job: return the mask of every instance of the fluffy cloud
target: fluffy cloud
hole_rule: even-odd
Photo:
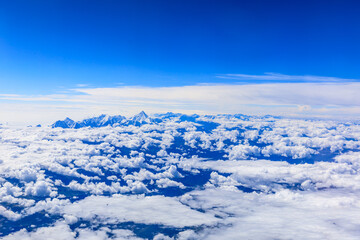
[[[15,129],[4,126],[0,129],[0,215],[2,223],[2,239],[115,239],[217,239],[222,238],[289,239],[355,239],[359,236],[360,192],[360,128],[358,124],[332,121],[320,121],[234,115],[202,116],[176,116],[170,117],[159,117],[142,125],[120,125],[95,128],[66,129],[42,127],[30,127]],[[28,220],[34,218],[40,220],[29,227]]]
[[[117,223],[133,221],[133,222],[149,224],[158,224],[182,228],[187,226],[214,225],[218,221],[212,214],[202,213],[194,210],[180,203],[177,199],[163,196],[151,196],[145,197],[141,195],[137,196],[131,196],[113,195],[112,197],[96,196],[92,196],[71,205],[65,206],[63,210],[65,214],[72,215],[85,220],[92,220],[99,217],[104,224],[105,222],[112,223]],[[82,210],[86,208],[86,212]]]

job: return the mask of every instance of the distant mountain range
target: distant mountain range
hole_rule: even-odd
[[[122,125],[126,126],[129,125],[140,126],[144,124],[158,123],[172,119],[175,120],[181,121],[198,122],[203,120],[198,119],[202,116],[196,114],[191,115],[187,115],[178,113],[174,113],[170,112],[162,114],[155,114],[151,117],[147,115],[143,110],[141,112],[129,118],[120,115],[112,116],[106,115],[104,114],[97,117],[90,118],[75,122],[73,119],[67,118],[64,120],[59,120],[50,126],[57,129],[57,127],[64,128],[72,128],[76,129],[86,127],[90,127],[94,128],[108,126],[117,126]],[[235,115],[227,114],[220,114],[218,115],[206,115],[202,117],[209,119],[213,119],[217,117],[225,118],[248,119],[251,117],[246,115],[240,114],[233,114]],[[274,116],[265,116],[262,118],[268,118]]]

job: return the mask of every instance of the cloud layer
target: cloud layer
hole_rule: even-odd
[[[309,77],[310,79],[321,78],[314,82],[280,83],[217,85],[200,85],[176,87],[143,87],[139,86],[110,88],[76,88],[66,93],[59,95],[25,96],[4,94],[0,95],[1,102],[3,101],[1,110],[2,121],[17,122],[29,122],[34,123],[38,122],[47,123],[66,116],[78,119],[103,113],[130,115],[145,109],[148,113],[159,112],[205,113],[209,114],[222,113],[269,114],[302,117],[315,117],[345,119],[358,119],[360,115],[360,98],[357,97],[360,90],[360,82],[341,82],[341,78],[326,82],[322,77]],[[297,80],[299,76],[291,76]],[[277,79],[284,77],[276,75]]]
[[[18,129],[0,127],[0,238],[5,239],[124,239],[240,239],[358,239],[360,226],[360,128],[359,124],[267,117],[256,117],[239,115],[205,116],[187,116],[172,114],[158,115],[155,121],[145,121],[141,124],[130,124],[90,128],[69,129],[42,127],[29,127]]]

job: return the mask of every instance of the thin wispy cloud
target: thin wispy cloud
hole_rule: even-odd
[[[90,85],[86,84],[76,84],[77,87],[88,87]]]
[[[48,95],[21,95],[1,94],[0,98],[3,102],[0,113],[6,121],[23,120],[34,122],[49,122],[67,116],[79,119],[104,113],[113,114],[131,115],[139,111],[144,110],[150,113],[171,111],[175,112],[207,114],[226,113],[265,114],[305,117],[319,117],[345,119],[358,119],[360,115],[360,98],[356,97],[360,91],[360,82],[343,82],[337,81],[329,82],[271,82],[260,84],[245,84],[197,85],[174,87],[153,87],[129,86],[106,88],[95,88],[85,87],[69,89],[68,93]]]
[[[231,79],[235,80],[248,81],[250,82],[255,80],[258,81],[270,81],[293,82],[320,82],[324,83],[329,82],[329,83],[342,82],[340,83],[349,82],[360,82],[360,79],[339,78],[335,77],[318,76],[310,75],[289,75],[277,73],[267,72],[262,75],[240,74],[223,74],[217,75],[217,78],[226,79]]]

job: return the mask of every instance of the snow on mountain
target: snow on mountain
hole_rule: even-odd
[[[62,121],[60,120],[51,125],[54,128],[60,127],[61,128],[72,128],[76,129],[86,127],[90,127],[94,128],[108,126],[114,126],[119,125],[126,126],[131,125],[136,126],[140,126],[146,124],[157,124],[166,121],[189,122],[199,123],[204,124],[204,120],[206,122],[212,121],[216,119],[223,119],[232,120],[236,119],[241,120],[249,120],[250,118],[263,119],[281,119],[278,117],[269,115],[256,117],[257,116],[249,116],[241,114],[228,114],[206,115],[201,116],[197,114],[188,115],[179,113],[174,113],[170,112],[162,114],[155,114],[151,117],[143,111],[127,119],[126,117],[119,115],[114,116],[110,116],[105,114],[99,115],[101,116],[86,119],[76,122],[69,118]]]
[[[141,111],[141,112],[137,114],[130,118],[127,122],[127,124],[132,125],[139,126],[145,124],[149,124],[155,121],[151,118],[143,111]]]
[[[73,128],[75,126],[75,122],[71,119],[70,118],[66,118],[66,119],[62,121],[60,120],[57,121],[53,124],[52,125],[53,128],[59,127],[62,128]]]
[[[182,114],[169,112],[165,114],[156,114],[152,117],[148,116],[143,110],[137,114],[130,118],[126,119],[126,117],[120,115],[112,116],[107,115],[103,114],[97,117],[90,118],[80,121],[76,122],[69,118],[62,121],[60,120],[51,125],[54,128],[60,127],[61,128],[72,128],[76,129],[86,127],[90,127],[94,128],[99,127],[121,125],[125,125],[123,126],[129,125],[140,126],[144,124],[153,124],[172,119],[176,118],[180,121],[188,121],[192,122],[196,120],[200,115],[190,115],[190,116]]]
[[[123,120],[127,119],[126,118],[120,115],[115,116],[111,116],[103,114],[104,115],[100,115],[100,116],[82,120],[83,121],[76,122],[69,118],[64,119],[66,120],[60,121],[60,120],[51,125],[54,128],[58,127],[63,128],[74,128],[76,129],[86,127],[97,127],[112,126],[116,124],[121,124]]]
[[[86,119],[81,122],[80,123],[81,127],[95,127],[112,126],[117,123],[119,124],[126,118],[120,115],[115,116],[111,116],[103,114],[98,117],[97,117]]]

